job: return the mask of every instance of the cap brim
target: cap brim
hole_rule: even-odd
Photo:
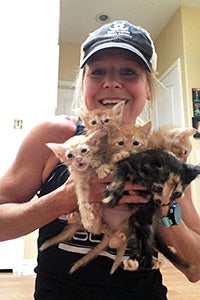
[[[99,51],[104,49],[113,48],[118,48],[128,50],[135,54],[142,59],[142,60],[146,65],[149,70],[150,71],[151,71],[151,67],[149,63],[142,53],[139,50],[132,46],[126,43],[112,42],[106,42],[108,43],[103,43],[97,46],[92,50],[89,53],[89,54],[84,57],[81,62],[80,67],[80,68],[84,68],[83,67],[88,59],[94,54]]]

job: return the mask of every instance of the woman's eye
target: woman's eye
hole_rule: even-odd
[[[128,68],[121,70],[121,75],[126,76],[132,76],[137,74],[132,70],[133,69]]]
[[[94,76],[101,76],[105,74],[105,71],[104,70],[99,68],[100,69],[96,69],[92,71],[91,70],[91,75]]]

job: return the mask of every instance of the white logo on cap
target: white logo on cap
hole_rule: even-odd
[[[127,38],[131,38],[131,33],[130,35],[129,27],[125,25],[125,22],[116,22],[111,26],[110,26],[106,34],[104,35],[107,36],[114,36],[112,35],[121,36],[126,36]]]

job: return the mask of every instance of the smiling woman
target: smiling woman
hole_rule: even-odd
[[[77,209],[77,197],[75,191],[75,180],[69,170],[54,154],[45,144],[50,143],[63,143],[74,135],[79,135],[83,133],[84,127],[80,117],[73,117],[65,116],[52,121],[41,123],[34,127],[25,138],[12,165],[0,181],[0,214],[1,239],[7,239],[26,234],[39,227],[38,248],[42,245],[45,241],[60,233],[66,225],[66,215]],[[90,35],[83,45],[81,58],[79,79],[76,90],[79,94],[81,102],[87,111],[113,106],[118,102],[123,102],[122,123],[133,124],[144,107],[145,103],[154,101],[153,85],[157,82],[155,77],[156,57],[153,42],[149,35],[145,30],[126,21],[120,20],[105,25]],[[85,267],[70,275],[69,271],[74,263],[90,249],[102,241],[102,234],[97,235],[85,230],[75,233],[71,240],[53,246],[44,251],[38,253],[38,264],[35,270],[37,274],[34,296],[36,300],[55,299],[78,299],[113,300],[118,298],[126,300],[131,298],[147,300],[167,300],[167,289],[163,284],[161,273],[159,269],[146,270],[142,269],[132,272],[119,268],[113,276],[109,274],[116,252],[113,248],[106,250]],[[200,243],[200,220],[192,202],[190,189],[186,189],[184,197],[178,201],[184,213],[180,224],[166,228],[160,228],[163,238],[167,244],[175,248],[178,254],[195,268],[187,270],[181,270],[191,282],[197,281],[200,277],[200,255],[199,251]],[[120,218],[127,207],[126,203],[139,203],[149,202],[144,193],[142,197],[137,194],[138,189],[145,189],[129,183],[126,195],[123,195],[121,204],[110,211],[109,219]],[[93,174],[90,179],[89,203],[98,203],[103,210],[102,197],[103,193],[111,180],[110,175],[102,179]],[[38,199],[31,199],[36,192]]]

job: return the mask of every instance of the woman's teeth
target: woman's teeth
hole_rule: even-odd
[[[103,100],[100,102],[104,105],[109,104],[113,104],[111,105],[116,104],[122,101],[126,101],[124,100],[109,100],[105,99],[107,100]]]

